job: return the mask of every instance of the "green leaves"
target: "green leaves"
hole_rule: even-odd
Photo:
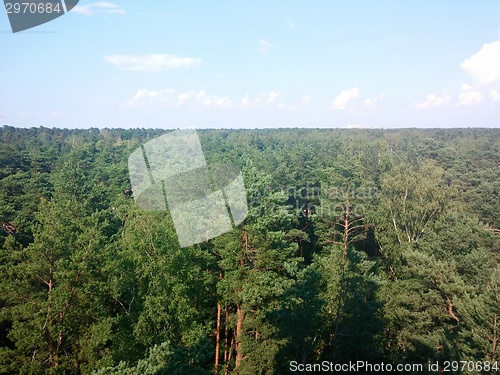
[[[452,190],[445,187],[443,179],[443,171],[432,162],[422,164],[417,170],[412,170],[409,166],[401,165],[390,172],[381,180],[381,190],[379,210],[383,212],[378,218],[386,217],[385,222],[380,222],[376,224],[382,224],[385,230],[390,230],[396,237],[399,244],[404,242],[411,243],[417,241],[424,233],[428,225],[437,220],[445,211],[449,205],[449,200],[452,195]]]
[[[207,162],[237,163],[243,172],[249,210],[247,220],[228,233],[195,246],[180,249],[169,212],[144,212],[122,193],[129,188],[126,157],[141,144],[166,131],[150,129],[83,129],[17,129],[3,126],[0,135],[0,373],[157,374],[256,374],[287,373],[290,360],[303,363],[363,361],[401,363],[443,359],[499,360],[498,337],[500,319],[498,249],[492,229],[498,228],[499,134],[497,129],[396,130],[280,129],[199,131]],[[301,208],[315,205],[315,212],[304,215]]]

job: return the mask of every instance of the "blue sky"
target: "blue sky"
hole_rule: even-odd
[[[29,30],[13,34],[4,9],[0,16],[0,124],[24,127],[39,126],[77,128],[100,127],[223,128],[316,127],[500,127],[500,1],[290,1],[129,1],[97,2],[82,0],[74,10],[56,20]]]

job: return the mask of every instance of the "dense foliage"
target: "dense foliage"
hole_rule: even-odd
[[[500,356],[500,235],[500,129],[369,130],[307,129],[259,130],[205,130],[198,132],[208,162],[237,163],[243,172],[249,207],[248,218],[233,231],[198,245],[180,249],[169,211],[141,211],[124,191],[130,188],[126,158],[140,145],[166,132],[161,130],[11,128],[5,125],[0,131],[0,373],[135,374],[289,374],[291,361],[306,363],[365,361],[372,363],[424,363],[448,360],[498,361]]]

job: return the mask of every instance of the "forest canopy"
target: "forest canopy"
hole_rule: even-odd
[[[500,129],[304,129],[198,130],[207,163],[233,163],[242,170],[249,210],[245,222],[223,235],[189,247],[180,248],[169,211],[143,211],[135,205],[127,168],[128,157],[136,148],[170,130],[154,129],[96,129],[18,128],[2,126],[0,134],[0,374],[285,374],[291,371],[290,364],[361,361],[397,364],[460,361],[496,363],[499,359],[500,291]],[[477,373],[496,372],[485,368]]]

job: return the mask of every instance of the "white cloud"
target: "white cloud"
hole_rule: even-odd
[[[208,95],[205,89],[181,92],[177,93],[173,88],[169,88],[162,90],[151,90],[143,88],[138,90],[130,100],[125,103],[126,107],[130,108],[147,107],[145,108],[158,107],[179,108],[185,106],[189,108],[198,109],[202,108],[211,109],[257,109],[275,108],[289,110],[298,110],[309,104],[313,100],[310,95],[304,96],[293,105],[287,105],[283,102],[277,103],[282,94],[276,91],[271,91],[251,99],[248,94],[239,101],[226,96]]]
[[[252,101],[249,97],[248,94],[242,99],[241,104],[243,108],[251,108],[253,104],[252,105]]]
[[[487,97],[493,102],[500,101],[500,94],[498,90],[491,90],[488,92],[462,82],[459,92],[452,93],[454,92],[447,92],[441,96],[438,96],[434,94],[428,94],[423,102],[414,102],[412,107],[419,109],[430,109],[442,107],[446,105],[449,107],[470,107],[483,103]]]
[[[288,105],[283,102],[279,103],[278,107],[276,108],[289,111],[293,111],[298,110],[308,105],[312,100],[312,96],[308,95],[303,97],[302,98],[297,104]]]
[[[253,99],[250,98],[248,94],[242,98],[241,103],[241,108],[256,108],[269,105],[275,102],[277,98],[281,97],[281,93],[274,91],[270,91],[269,93],[261,95]]]
[[[348,109],[348,106],[349,102],[358,97],[359,93],[359,89],[356,87],[348,90],[342,90],[340,94],[332,101],[332,107],[337,110],[343,110]]]
[[[265,97],[264,104],[270,104],[274,102],[277,98],[281,96],[282,95],[278,92],[272,91],[268,94],[263,96]]]
[[[500,101],[500,94],[499,90],[491,90],[489,93],[489,97],[491,101],[495,102]]]
[[[464,83],[462,83],[460,92],[458,96],[458,105],[465,106],[469,106],[481,103],[483,100],[484,96],[482,92],[478,91],[471,86]]]
[[[202,60],[198,58],[184,57],[180,57],[168,54],[152,54],[148,55],[108,55],[103,58],[120,69],[127,70],[149,72],[159,72],[184,67],[192,67],[199,66],[202,62]]]
[[[355,109],[368,110],[377,110],[381,108],[381,103],[385,97],[385,93],[380,93],[374,97],[365,99],[359,104],[352,104],[353,100],[359,97],[360,93],[359,87],[355,87],[347,90],[342,90],[338,96],[333,100],[331,105],[333,109],[338,110],[351,110]]]
[[[275,46],[265,39],[260,39],[258,43],[258,51],[261,53],[266,53]]]
[[[121,6],[113,3],[107,2],[94,2],[96,3],[91,3],[83,6],[77,5],[72,9],[72,12],[79,13],[88,16],[94,15],[97,13],[123,14],[125,14],[125,12]]]
[[[310,103],[312,101],[312,97],[310,95],[306,95],[308,96],[304,96],[301,100],[301,104],[303,105],[306,105]]]
[[[500,41],[495,41],[488,44],[484,44],[482,48],[478,52],[467,59],[459,66],[470,74],[480,84],[491,83],[500,80]]]
[[[443,96],[438,96],[434,94],[428,94],[423,102],[417,102],[413,103],[412,107],[419,109],[428,109],[437,108],[442,106],[450,102],[451,98],[452,97],[448,94],[444,94]]]
[[[196,101],[206,108],[216,107],[218,108],[227,109],[231,107],[232,103],[231,99],[229,97],[209,96],[206,95],[204,90],[202,90],[197,93],[196,97]]]
[[[183,93],[182,93],[177,96],[177,100],[174,104],[176,107],[184,105],[193,95],[191,92],[185,92]]]
[[[363,107],[367,109],[374,110],[379,109],[380,107],[380,102],[384,101],[385,95],[384,93],[381,93],[376,96],[376,97],[365,99],[363,102]]]
[[[175,91],[170,88],[163,90],[157,91],[145,89],[139,89],[132,99],[125,103],[127,107],[131,108],[143,105],[159,104],[161,106],[167,106],[169,103]]]
[[[460,64],[460,67],[474,79],[472,84],[462,83],[459,90],[450,91],[441,96],[433,94],[428,94],[423,102],[414,102],[411,107],[422,109],[438,108],[446,105],[451,108],[462,107],[469,107],[481,105],[488,100],[492,103],[500,101],[500,93],[498,89],[498,84],[500,81],[500,40],[484,44],[480,50]]]
[[[125,103],[125,106],[129,108],[144,107],[172,107],[170,108],[180,107],[186,105],[197,106],[201,106],[205,108],[214,108],[229,109],[232,105],[232,100],[228,97],[223,97],[206,94],[205,90],[183,92],[176,95],[174,89],[168,88],[169,89],[154,91],[156,90],[139,89],[135,95],[130,100]]]

